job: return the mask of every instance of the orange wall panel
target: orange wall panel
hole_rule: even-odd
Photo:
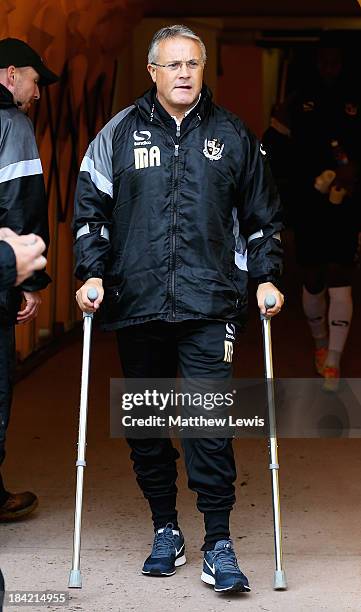
[[[255,134],[260,137],[263,131],[263,103],[262,72],[262,50],[254,46],[228,45],[222,45],[220,56],[220,66],[222,73],[219,77],[218,82],[218,103],[241,117]]]

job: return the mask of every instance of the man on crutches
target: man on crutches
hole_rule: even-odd
[[[282,228],[278,195],[274,187],[263,148],[240,119],[212,102],[212,93],[202,82],[207,50],[200,38],[186,26],[175,25],[158,30],[150,44],[147,68],[155,86],[131,106],[118,113],[101,131],[90,145],[82,162],[77,188],[74,219],[76,276],[85,283],[76,294],[81,311],[93,313],[100,309],[104,329],[116,330],[121,363],[125,378],[175,378],[178,370],[183,379],[209,378],[226,382],[231,379],[233,346],[238,326],[243,323],[246,309],[248,274],[258,280],[257,300],[261,313],[266,314],[265,297],[271,293],[275,303],[267,309],[267,316],[272,317],[282,309],[283,296],[275,285],[281,272],[282,252],[279,233]],[[201,579],[217,592],[250,591],[248,580],[238,565],[229,531],[229,516],[235,501],[234,484],[236,473],[231,437],[183,438],[182,443],[190,488],[197,493],[197,507],[204,517],[205,533]],[[153,547],[142,568],[142,574],[149,576],[171,576],[186,562],[184,537],[180,528],[176,506],[177,452],[168,437],[147,439],[127,438],[138,483],[150,507],[155,532]],[[89,297],[89,288],[98,292],[94,302]]]

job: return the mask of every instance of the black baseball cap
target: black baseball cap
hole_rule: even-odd
[[[16,67],[33,67],[38,73],[40,77],[39,82],[40,85],[49,85],[58,81],[59,77],[48,68],[44,63],[41,57],[26,43],[20,39],[12,38],[7,38],[0,40],[0,68],[6,68],[12,65]]]

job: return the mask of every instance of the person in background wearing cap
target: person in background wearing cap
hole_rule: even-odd
[[[18,234],[36,234],[42,239],[47,247],[49,243],[47,204],[41,164],[31,121],[26,115],[34,101],[40,98],[39,85],[48,85],[57,81],[58,77],[47,68],[38,54],[23,41],[13,38],[0,39],[0,228],[7,228]],[[0,467],[5,457],[5,436],[10,414],[15,358],[15,323],[24,324],[36,318],[41,301],[39,292],[49,284],[50,280],[44,269],[35,271],[33,275],[15,287],[0,290]],[[11,493],[6,490],[0,474],[0,523],[15,520],[32,512],[38,504],[37,496],[31,492]],[[21,310],[21,301],[25,301],[25,307]]]

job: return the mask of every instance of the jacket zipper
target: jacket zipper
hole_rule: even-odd
[[[179,165],[179,144],[177,144],[162,122],[158,120],[157,122],[171,140],[174,147],[174,157],[173,180],[172,193],[173,199],[172,204],[173,208],[172,213],[171,242],[171,255],[170,262],[171,272],[170,287],[171,309],[171,315],[173,322],[176,318],[176,295],[175,291],[176,281],[176,240],[177,218],[177,202],[178,187]],[[176,134],[179,139],[180,133],[180,126],[177,125],[177,130]],[[176,189],[177,193],[175,193]]]
[[[174,144],[174,189],[173,202],[172,229],[172,235],[171,262],[172,260],[171,269],[171,290],[172,312],[172,317],[174,321],[176,317],[176,295],[175,291],[176,261],[176,241],[177,219],[177,203],[178,187],[179,165],[179,144]]]
[[[176,241],[177,219],[177,205],[179,185],[178,183],[179,171],[179,149],[180,145],[176,143],[162,122],[158,119],[155,123],[161,127],[171,139],[174,146],[174,162],[173,185],[173,201],[172,224],[171,251],[171,293],[172,315],[172,320],[176,320]],[[180,124],[177,123],[176,135],[179,141],[188,133],[199,126],[201,122],[201,117],[197,113],[198,123],[190,127],[184,134],[180,135]],[[154,105],[153,107],[151,117],[151,122],[153,122],[154,114]]]
[[[180,145],[175,143],[171,136],[174,147],[174,158],[173,195],[173,204],[172,227],[171,254],[171,291],[172,317],[173,321],[176,320],[176,242],[177,220],[177,206],[179,190],[179,149]],[[177,123],[177,129],[176,134],[179,143],[185,135],[200,124],[200,116],[197,115],[199,122],[188,129],[184,134],[180,135],[180,124]]]

